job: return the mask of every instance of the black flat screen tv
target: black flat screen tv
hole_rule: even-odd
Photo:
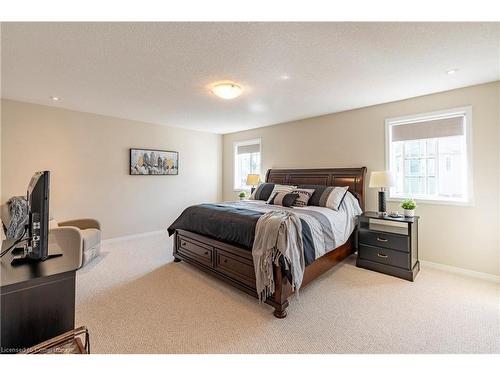
[[[26,256],[33,260],[45,260],[48,256],[48,234],[49,212],[49,200],[50,174],[49,170],[48,171],[36,172],[29,183],[27,193],[29,219],[28,234],[28,248],[31,248]]]
[[[25,236],[17,242],[24,242],[24,246],[16,248],[13,250],[16,255],[12,258],[11,265],[20,265],[26,263],[34,263],[62,255],[62,253],[49,254],[48,244],[49,232],[48,228],[49,224],[49,203],[50,175],[50,171],[41,171],[34,174],[28,186],[27,192],[28,212],[28,222],[25,231]]]

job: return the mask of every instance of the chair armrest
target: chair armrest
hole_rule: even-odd
[[[7,225],[10,223],[10,214],[9,209],[7,204],[3,204],[1,205],[0,206],[0,213],[1,221]]]
[[[86,218],[82,218],[84,219],[77,219],[60,222],[57,224],[61,227],[71,226],[76,227],[82,230],[87,229],[101,229],[99,221],[98,221],[94,219]]]
[[[83,239],[79,228],[71,226],[67,226],[63,227],[54,228],[49,230],[49,243],[55,243],[59,246],[63,253],[76,252],[77,256],[79,260],[79,264],[78,268],[80,268],[82,264]]]
[[[2,241],[6,239],[6,235],[5,235],[3,223],[1,219],[0,220],[0,241]]]

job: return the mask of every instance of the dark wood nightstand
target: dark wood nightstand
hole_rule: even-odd
[[[387,216],[380,216],[375,212],[366,212],[358,217],[358,225],[356,233],[356,246],[358,253],[356,264],[357,266],[413,281],[420,269],[420,265],[418,259],[418,223],[419,217],[407,218],[406,217],[394,218]]]

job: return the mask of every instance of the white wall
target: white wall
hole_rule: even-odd
[[[59,220],[86,217],[96,218],[102,222],[104,238],[109,238],[164,229],[190,204],[221,200],[221,173],[222,137],[218,135],[91,114],[2,99],[2,133],[1,145],[2,203],[14,195],[24,195],[31,176],[36,170],[51,170],[50,215]],[[129,176],[129,151],[131,147],[172,150],[179,152],[179,176]]]
[[[420,217],[420,259],[500,276],[499,235],[500,158],[499,153],[499,93],[500,81],[406,100],[374,106],[236,133],[224,135],[223,180],[223,195],[225,200],[234,199],[236,194],[233,190],[233,141],[262,138],[262,156],[263,176],[267,169],[282,167],[368,167],[369,171],[385,169],[385,140],[384,123],[386,118],[415,114],[471,105],[473,113],[473,133],[474,205],[469,207],[459,206],[420,204],[417,213]],[[376,190],[367,188],[367,209],[376,210],[377,206]],[[397,205],[391,202],[389,209],[397,209]]]
[[[1,200],[2,194],[2,161],[1,163],[2,157],[2,120],[0,115],[0,198]],[[4,240],[5,236],[3,228],[3,224],[0,219],[0,240]],[[2,113],[2,102],[0,99],[0,114]],[[0,79],[0,88],[1,86],[1,77]],[[0,72],[1,70],[1,63],[0,65]],[[1,247],[1,243],[0,241],[0,245]]]
[[[2,100],[1,137],[1,202],[13,195],[25,194],[26,185],[34,171],[48,169],[52,171],[51,214],[60,220],[78,217],[95,217],[102,221],[106,238],[163,229],[188,205],[203,202],[234,199],[237,194],[232,190],[233,172],[233,141],[262,137],[263,172],[269,168],[284,167],[353,167],[366,166],[371,170],[384,169],[384,122],[386,118],[471,105],[473,110],[474,205],[469,207],[420,204],[417,213],[421,216],[420,259],[500,276],[500,199],[500,82],[496,82],[380,105],[225,135],[221,146],[222,136],[7,100]],[[180,174],[176,176],[128,176],[128,150],[131,146],[175,150],[180,151]],[[367,209],[376,209],[376,191],[367,188]]]
[[[1,163],[2,157],[2,123],[1,114],[0,117],[0,200],[2,196],[2,161]],[[0,72],[2,71],[1,56],[2,52],[1,43],[1,26],[0,29]],[[0,220],[0,238],[3,239],[4,237],[3,228]],[[0,93],[1,95],[2,79],[2,74],[0,74]],[[2,112],[2,102],[0,99],[0,115]],[[0,241],[0,245],[1,247],[1,243]]]
[[[498,84],[497,87],[497,108],[499,108],[497,112],[497,117],[498,139],[498,165],[500,166],[500,84]],[[498,252],[500,253],[500,173],[498,173],[498,197],[499,195],[498,204],[499,204],[498,209],[499,220],[498,221]],[[498,268],[500,271],[500,255],[498,257]]]

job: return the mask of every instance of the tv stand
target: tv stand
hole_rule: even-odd
[[[63,255],[62,253],[52,253],[47,256],[47,258],[43,259],[34,259],[27,256],[29,255],[23,253],[23,254],[14,256],[11,261],[11,265],[13,266],[17,266],[23,264],[32,264],[46,261],[47,260],[57,257],[59,257]]]
[[[50,261],[24,263],[14,266],[11,263],[14,257],[12,251],[0,259],[0,353],[15,353],[74,329],[75,305],[75,279],[80,260],[78,252],[59,248],[59,244],[51,244],[49,251]],[[5,249],[10,245],[7,240],[0,245]],[[53,256],[64,251],[64,256]]]

